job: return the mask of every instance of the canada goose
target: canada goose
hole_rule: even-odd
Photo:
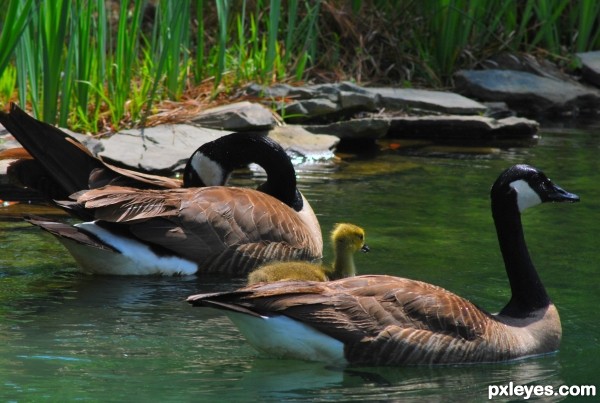
[[[234,170],[255,162],[266,171],[268,177],[266,182],[260,186],[259,190],[275,197],[298,210],[302,203],[301,197],[295,186],[279,186],[293,175],[295,183],[295,172],[287,155],[278,144],[263,134],[255,132],[234,133],[204,144],[195,151],[187,162],[182,180],[133,171],[115,166],[93,156],[91,152],[75,138],[55,127],[32,117],[12,102],[9,113],[0,111],[0,122],[19,142],[30,156],[26,158],[20,153],[20,159],[12,163],[8,170],[8,174],[22,185],[39,191],[51,200],[67,200],[71,194],[82,190],[98,188],[109,185],[130,187],[144,189],[170,189],[226,185],[229,174]]]
[[[304,261],[273,262],[262,266],[251,272],[248,277],[248,286],[260,282],[270,282],[288,280],[301,280],[324,281],[333,280],[347,277],[356,276],[356,270],[353,255],[356,251],[369,252],[369,247],[365,243],[365,234],[363,229],[355,225],[347,223],[340,223],[335,225],[331,235],[331,239],[334,252],[334,261],[331,267]]]
[[[492,213],[512,293],[511,301],[497,314],[490,314],[468,301],[440,287],[411,279],[381,275],[359,276],[328,282],[280,282],[254,285],[231,292],[190,296],[187,301],[193,305],[223,309],[250,342],[260,351],[277,356],[345,364],[384,365],[470,363],[502,361],[551,352],[558,349],[562,333],[558,312],[550,300],[530,258],[524,239],[520,215],[526,208],[545,202],[576,202],[580,198],[556,186],[540,171],[527,165],[516,165],[503,172],[492,187],[491,194]]]
[[[74,226],[38,217],[28,217],[28,221],[56,236],[71,253],[84,271],[90,273],[132,275],[213,273],[240,277],[256,266],[268,261],[298,259],[313,260],[322,258],[322,242],[319,224],[310,205],[297,189],[294,167],[284,150],[274,141],[256,133],[234,133],[205,144],[198,149],[188,161],[181,186],[196,185],[192,188],[183,187],[151,189],[137,188],[138,182],[133,182],[134,187],[108,185],[96,188],[99,178],[104,176],[119,184],[129,181],[130,176],[119,176],[122,171],[111,166],[107,171],[100,160],[93,157],[87,160],[93,168],[81,167],[86,175],[73,179],[59,170],[50,182],[54,184],[68,184],[61,191],[80,190],[72,196],[74,201],[56,200],[56,204],[75,216],[89,221]],[[256,190],[222,186],[233,168],[255,161],[265,169],[268,179]],[[20,133],[33,130],[54,132],[58,130],[32,118],[26,119],[14,107],[10,114],[1,114],[0,122],[8,121],[7,128]],[[80,147],[59,132],[56,140],[75,145],[71,150],[76,158],[82,159]],[[42,175],[53,175],[52,167],[62,164],[57,154],[46,170]],[[45,154],[41,151],[30,154]]]

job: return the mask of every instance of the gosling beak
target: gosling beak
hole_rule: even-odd
[[[361,247],[360,251],[364,253],[366,253],[370,251],[369,245],[365,244]]]

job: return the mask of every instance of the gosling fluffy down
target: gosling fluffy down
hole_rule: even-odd
[[[365,233],[362,228],[350,223],[339,223],[334,226],[331,236],[335,259],[331,267],[319,264],[315,264],[304,261],[274,262],[263,266],[250,273],[248,277],[248,285],[263,282],[270,282],[290,280],[326,281],[355,276],[356,272],[353,255],[356,251],[369,252],[369,247],[365,243]]]

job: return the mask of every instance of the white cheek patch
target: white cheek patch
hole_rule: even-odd
[[[227,178],[223,169],[220,164],[212,160],[203,154],[201,153],[196,153],[192,159],[191,164],[192,167],[206,186],[220,186],[226,184]]]
[[[509,185],[516,190],[517,194],[517,202],[520,213],[521,212],[530,207],[532,207],[542,203],[540,196],[535,192],[527,182],[523,180],[516,180]]]

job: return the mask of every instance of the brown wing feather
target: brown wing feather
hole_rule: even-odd
[[[285,260],[294,259],[317,259],[321,257],[320,245],[310,236],[310,232],[294,210],[271,196],[255,190],[230,187],[212,187],[188,189],[154,190],[144,190],[122,187],[110,186],[78,193],[75,197],[77,202],[93,212],[96,219],[124,225],[139,239],[165,248],[181,256],[199,263],[201,272],[214,272],[236,274],[243,274],[260,264],[275,259]]]
[[[89,187],[93,189],[110,185],[115,186],[132,187],[142,189],[176,189],[182,187],[182,181],[177,179],[165,177],[133,171],[115,166],[102,161],[105,167],[101,169],[96,169],[90,174],[89,183]]]
[[[224,293],[225,301],[214,296],[222,303],[236,304],[260,314],[282,314],[307,324],[326,334],[344,342],[346,358],[352,363],[387,364],[417,364],[430,363],[496,360],[510,358],[511,351],[498,351],[494,357],[484,348],[487,338],[488,326],[501,326],[488,314],[480,310],[470,302],[442,288],[415,280],[386,276],[358,276],[325,283],[299,282],[286,282],[253,286],[241,289],[239,294]]]

